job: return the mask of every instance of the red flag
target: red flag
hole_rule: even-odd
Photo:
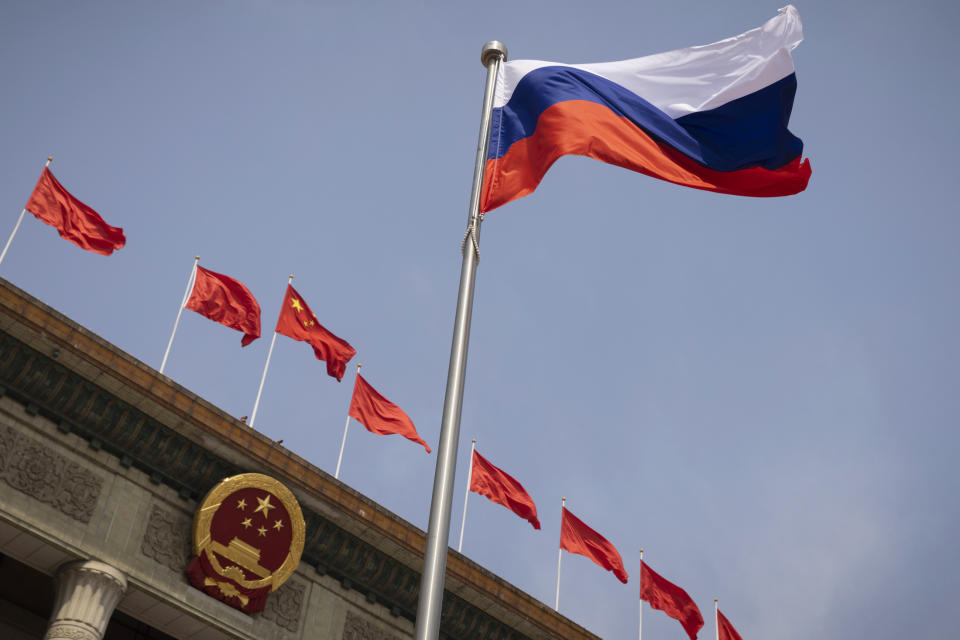
[[[70,194],[57,180],[49,169],[45,167],[25,208],[41,221],[57,228],[61,237],[72,242],[83,249],[104,255],[109,255],[115,250],[122,248],[126,241],[122,228],[109,226],[97,212]]]
[[[704,623],[702,616],[696,604],[683,589],[671,583],[656,573],[645,563],[641,561],[641,578],[640,599],[648,602],[652,608],[664,611],[667,615],[679,621],[689,636],[690,640],[696,640],[698,631],[703,627]]]
[[[717,609],[718,636],[720,640],[742,640],[740,635],[726,617]]]
[[[397,406],[382,396],[358,373],[348,414],[359,421],[371,432],[380,435],[398,434],[425,447],[427,454],[431,452],[430,447],[419,436],[411,419]]]
[[[276,332],[296,340],[309,343],[313,348],[316,358],[326,362],[328,374],[340,381],[344,375],[346,363],[357,353],[348,343],[330,332],[317,322],[316,317],[304,300],[289,283],[277,324]]]
[[[493,502],[503,505],[522,518],[528,520],[535,529],[539,530],[541,526],[537,516],[535,503],[520,483],[503,471],[490,463],[475,450],[472,458],[471,480],[469,490],[487,497]]]
[[[605,569],[613,572],[622,583],[626,584],[628,580],[628,575],[624,568],[620,554],[611,543],[576,517],[564,507],[562,513],[560,548],[570,552],[586,556]]]
[[[227,276],[207,270],[198,265],[193,290],[185,308],[195,311],[208,318],[245,334],[241,342],[242,346],[246,346],[261,336],[260,306],[250,291],[240,282]]]

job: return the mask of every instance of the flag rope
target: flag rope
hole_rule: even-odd
[[[474,252],[476,259],[476,264],[479,265],[480,261],[480,254],[479,245],[477,237],[478,225],[477,219],[471,219],[461,243],[461,255],[466,249],[468,238],[472,241]],[[483,219],[483,214],[479,214],[479,219],[481,223]]]

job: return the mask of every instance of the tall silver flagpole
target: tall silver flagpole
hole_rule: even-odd
[[[276,329],[273,334],[270,347],[268,353],[257,394],[254,406],[248,423],[250,427],[254,427],[254,424],[258,409],[268,369],[277,337]],[[293,274],[290,274],[288,281],[288,288],[291,283],[292,285]],[[283,304],[286,304],[286,291],[285,289]]]
[[[427,543],[420,589],[415,634],[415,640],[438,640],[448,544],[466,365],[478,253],[478,242],[482,218],[480,212],[480,196],[489,141],[495,83],[501,64],[507,57],[507,47],[496,40],[483,45],[481,60],[487,71],[481,121],[469,210],[467,232],[462,248],[463,258],[441,427],[439,446],[427,535]]]
[[[194,283],[199,256],[197,255],[191,269],[188,278],[188,282],[178,312],[173,329],[160,366],[159,373],[163,374],[166,364],[184,307],[187,302]]]
[[[458,548],[458,552],[462,552],[462,546],[465,528],[466,514],[472,476],[473,460],[476,442],[476,439],[472,439],[471,450],[469,461],[469,467],[467,479],[464,506]]]
[[[0,264],[2,262],[12,242],[12,241],[20,226],[27,210],[26,210],[25,206],[22,210],[17,222],[9,238],[0,255]],[[44,169],[48,167],[52,160],[52,156],[49,156],[45,164]]]

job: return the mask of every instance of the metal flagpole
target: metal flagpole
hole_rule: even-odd
[[[506,60],[507,52],[506,46],[495,40],[482,46],[481,60],[487,72],[474,174],[470,201],[467,230],[462,249],[463,259],[442,418],[438,454],[428,527],[424,565],[420,587],[414,640],[438,640],[448,546],[452,501],[469,336],[478,252],[479,235],[482,218],[480,211],[480,196],[489,144],[489,134],[492,117],[494,86],[502,61]]]
[[[335,479],[339,479],[339,474],[347,436],[347,433],[350,421],[350,415],[348,409],[348,415],[346,420],[345,427],[338,459],[335,474]],[[359,363],[357,365],[357,376],[363,364]]]
[[[638,640],[642,640],[642,609],[643,605],[642,592],[642,578],[643,556],[643,550],[642,547],[639,551],[640,555],[641,567],[641,596],[639,599],[638,628]]]
[[[0,263],[2,263],[11,243],[21,224],[27,210],[26,210],[25,206],[22,210],[17,222],[4,248],[0,254]],[[49,156],[44,166],[45,170],[47,168],[52,160],[52,156]]]
[[[558,560],[557,579],[556,588],[555,611],[558,611],[559,607],[560,576],[561,569],[562,551],[561,547],[558,551]],[[562,497],[561,524],[562,520],[563,509],[565,506],[565,497]],[[562,537],[562,531],[561,533],[561,539]]]
[[[460,536],[458,547],[458,552],[462,552],[462,546],[465,527],[466,512],[469,495],[472,476],[473,460],[473,455],[476,443],[476,439],[472,439],[471,450],[466,490]]]
[[[715,608],[715,640],[719,640],[719,627],[718,604],[718,598],[714,598]]]
[[[193,284],[199,259],[198,254],[191,268],[186,289],[182,299],[171,335],[160,366],[159,373],[163,374],[166,362],[168,358],[176,331],[184,308],[190,294],[191,288]]]
[[[249,426],[253,427],[257,412],[269,365],[274,347],[277,337],[277,333],[275,329],[271,342],[261,379],[255,402],[249,421]],[[288,287],[292,282],[293,274],[290,274],[288,281]],[[284,300],[282,304],[285,304],[286,300]]]

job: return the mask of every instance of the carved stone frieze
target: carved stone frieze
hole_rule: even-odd
[[[103,480],[91,471],[61,455],[49,447],[19,433],[8,426],[0,426],[0,479],[11,487],[41,502],[51,505],[70,517],[83,523],[90,521],[102,488]]]
[[[167,511],[156,505],[152,506],[141,546],[141,552],[148,557],[178,573],[182,573],[190,559],[190,541],[191,521],[187,516]]]
[[[296,580],[290,580],[268,596],[265,607],[260,615],[264,618],[291,632],[297,632],[305,598],[306,584]]]
[[[346,617],[343,633],[342,640],[400,640],[399,636],[386,631],[363,618],[349,611]]]

